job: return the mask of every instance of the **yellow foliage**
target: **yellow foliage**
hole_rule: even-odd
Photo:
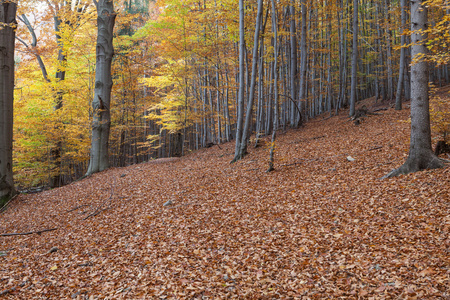
[[[439,135],[439,139],[444,141],[449,142],[450,124],[450,100],[449,89],[442,90],[438,93],[436,88],[432,87],[431,90],[430,104],[430,108],[431,128],[435,134]]]

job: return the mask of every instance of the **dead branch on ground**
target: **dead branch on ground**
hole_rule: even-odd
[[[0,237],[14,236],[25,235],[37,234],[40,235],[42,233],[56,230],[59,228],[50,228],[52,229],[47,229],[36,231],[27,232],[21,233],[12,233],[0,234]]]
[[[81,220],[87,220],[88,218],[96,216],[102,212],[110,208],[111,206],[112,198],[114,194],[114,186],[116,182],[114,178],[114,182],[115,183],[111,184],[111,193],[108,199],[107,199],[100,204],[95,211],[84,218]],[[108,202],[109,200],[108,206],[104,208],[102,208],[106,202]]]

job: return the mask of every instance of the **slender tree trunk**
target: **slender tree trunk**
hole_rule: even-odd
[[[274,65],[273,69],[274,77],[274,99],[273,112],[274,110],[273,128],[270,151],[269,166],[267,172],[270,172],[274,170],[274,159],[275,143],[276,135],[278,124],[278,72],[278,35],[277,24],[278,24],[276,7],[274,1],[275,0],[271,0],[272,8],[272,22],[274,37]]]
[[[254,41],[252,61],[251,86],[250,87],[249,96],[247,106],[245,122],[244,127],[242,133],[242,137],[238,151],[235,155],[234,161],[241,159],[247,153],[247,149],[248,139],[250,135],[250,131],[249,129],[252,116],[253,105],[255,93],[256,79],[258,62],[258,58],[259,38],[262,21],[263,4],[263,0],[258,0],[258,5],[256,22],[255,27]]]
[[[97,21],[98,33],[96,51],[96,60],[95,89],[94,98],[92,103],[94,113],[93,117],[90,160],[89,168],[86,175],[90,175],[97,172],[103,171],[109,167],[109,136],[111,119],[110,110],[111,89],[113,84],[111,70],[112,59],[114,54],[113,41],[113,31],[116,15],[113,4],[113,0],[94,0],[97,10],[98,16]]]
[[[299,122],[296,127],[300,126],[305,118],[307,114],[306,109],[306,89],[307,67],[307,13],[306,0],[302,0],[301,3],[301,34],[300,49],[301,53],[300,72],[300,76],[299,97],[301,114],[300,117]]]
[[[358,53],[358,0],[354,0],[353,3],[353,39],[352,62],[351,86],[350,108],[349,115],[352,116],[355,114],[355,106],[357,98],[356,94],[357,92],[357,75]]]
[[[422,170],[442,167],[443,164],[438,157],[434,155],[431,146],[431,137],[429,107],[428,68],[428,64],[422,56],[427,54],[427,49],[426,44],[427,36],[424,32],[427,28],[428,22],[427,11],[427,7],[423,5],[424,0],[411,0],[411,24],[412,53],[413,63],[411,67],[411,127],[409,155],[405,163],[400,167],[387,174],[384,178],[405,174]]]
[[[1,69],[0,76],[0,208],[15,194],[12,165],[13,127],[13,112],[14,90],[14,58],[15,36],[15,31],[17,27],[16,17],[17,3],[5,0],[0,0],[0,21],[2,25],[0,32],[0,65]]]
[[[297,83],[298,79],[297,58],[297,34],[295,16],[295,1],[291,0],[291,6],[289,7],[290,23],[290,94],[292,103],[291,106],[292,111],[291,126],[296,126],[298,123],[297,119],[300,118],[296,109],[295,108],[298,104],[295,103],[298,102],[297,95],[298,84]]]
[[[399,77],[397,87],[395,107],[396,110],[401,110],[402,108],[402,103],[401,99],[402,89],[404,78],[405,58],[405,54],[406,48],[405,50],[406,39],[404,34],[404,30],[406,27],[406,0],[401,0],[401,34],[401,52],[400,56]]]
[[[239,0],[239,34],[240,38],[239,45],[239,87],[238,96],[237,119],[236,139],[235,144],[235,157],[232,162],[234,162],[238,159],[241,145],[242,141],[242,137],[244,114],[244,107],[245,85],[245,37],[244,14],[244,0]]]
[[[389,9],[390,3],[388,0],[385,0],[385,6],[386,28],[386,47],[387,69],[387,82],[388,90],[387,88],[388,98],[390,100],[394,99],[393,98],[394,89],[393,85],[393,77],[392,56],[392,52],[391,29]]]

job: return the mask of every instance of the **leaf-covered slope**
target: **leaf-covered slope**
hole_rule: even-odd
[[[58,228],[54,231],[22,236],[0,237],[0,293],[7,299],[61,298],[88,299],[203,299],[231,298],[250,299],[303,299],[374,297],[378,299],[449,298],[449,229],[450,169],[443,169],[423,172],[386,180],[378,180],[387,172],[403,163],[407,155],[409,124],[397,120],[406,120],[409,112],[389,110],[365,119],[361,125],[355,126],[344,115],[308,123],[306,127],[281,134],[276,143],[275,172],[267,173],[268,150],[264,147],[252,149],[244,160],[232,164],[234,144],[230,143],[199,151],[180,159],[161,160],[119,169],[112,169],[64,187],[32,195],[21,195],[0,217],[0,233],[26,232]],[[349,155],[356,161],[347,161]]]

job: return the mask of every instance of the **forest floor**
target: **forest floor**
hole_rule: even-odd
[[[234,142],[197,151],[179,159],[160,160],[123,168],[114,168],[61,188],[17,197],[0,216],[0,234],[36,232],[51,228],[56,230],[26,235],[0,236],[0,298],[15,299],[322,299],[450,299],[450,168],[431,170],[384,180],[379,179],[405,161],[409,146],[409,108],[399,112],[391,108],[369,116],[358,127],[348,119],[346,112],[328,119],[319,117],[300,128],[279,134],[276,142],[275,171],[267,173],[269,153],[267,146],[249,148],[250,154],[233,165]]]

